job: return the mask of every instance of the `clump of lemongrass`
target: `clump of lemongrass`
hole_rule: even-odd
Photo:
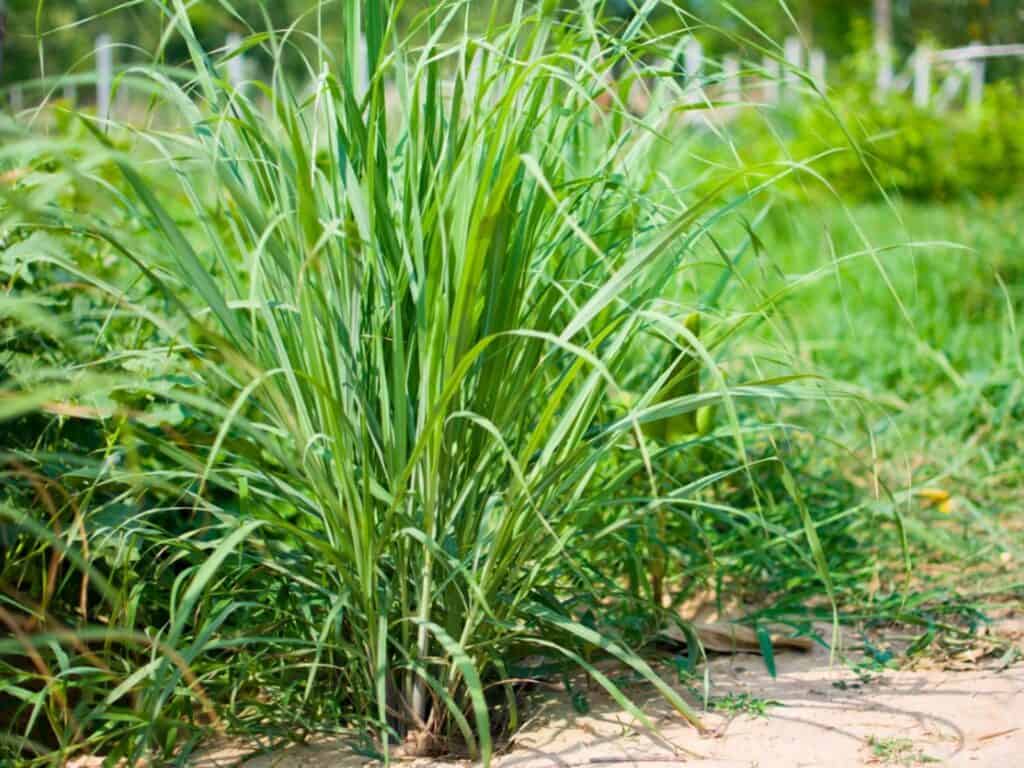
[[[190,26],[184,1],[153,2],[190,51],[190,68],[136,67],[125,78],[152,93],[169,124],[110,131],[89,118],[96,155],[75,158],[58,143],[49,148],[66,175],[110,191],[111,212],[41,209],[17,226],[71,244],[72,255],[96,247],[130,264],[153,293],[136,301],[54,248],[45,258],[125,305],[175,369],[152,394],[186,409],[200,427],[185,441],[125,425],[110,438],[132,442],[94,476],[108,502],[142,504],[141,516],[114,530],[157,539],[183,563],[157,654],[116,692],[115,701],[146,681],[133,714],[133,755],[173,747],[178,725],[168,726],[169,701],[200,697],[185,671],[203,655],[271,640],[219,633],[229,614],[253,609],[229,595],[251,572],[305,595],[316,610],[299,608],[307,634],[284,659],[282,673],[303,678],[305,703],[319,680],[329,677],[347,715],[376,729],[383,755],[401,738],[431,750],[460,744],[486,762],[492,754],[493,712],[504,708],[503,726],[516,725],[513,664],[533,655],[559,656],[583,668],[642,723],[649,721],[589,659],[594,651],[612,656],[653,684],[687,720],[700,725],[690,706],[636,653],[579,621],[571,606],[612,597],[578,541],[582,506],[627,504],[606,487],[602,464],[627,443],[650,481],[649,514],[661,512],[648,440],[675,440],[708,428],[714,405],[738,434],[735,398],[779,394],[773,386],[728,388],[688,307],[664,310],[665,280],[688,269],[689,247],[721,204],[717,194],[672,207],[650,198],[622,172],[623,156],[643,145],[658,114],[638,120],[616,101],[611,120],[595,119],[595,98],[606,91],[610,70],[643,29],[643,14],[614,41],[606,37],[590,6],[561,18],[516,0],[508,23],[495,21],[480,39],[447,42],[465,18],[466,3],[443,2],[420,19],[413,47],[381,3],[340,2],[347,36],[339,49],[294,30],[253,33],[248,50],[266,52],[273,76],[238,88],[225,79],[225,59],[203,49]],[[612,397],[651,329],[679,341],[676,352],[622,414]],[[187,515],[195,535],[161,538],[145,522],[156,513]],[[299,60],[314,84],[304,92],[285,73],[285,60]],[[665,563],[653,563],[653,590],[660,593]],[[700,370],[713,385],[701,391]]]

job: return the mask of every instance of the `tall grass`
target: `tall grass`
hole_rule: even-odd
[[[49,732],[61,759],[85,747],[138,758],[157,752],[181,755],[195,724],[259,724],[294,713],[374,731],[376,755],[407,739],[422,753],[464,748],[487,762],[496,732],[516,727],[516,679],[530,674],[529,659],[561,657],[585,670],[644,724],[648,720],[594,663],[595,654],[611,655],[646,679],[689,721],[700,725],[693,709],[620,639],[580,619],[582,609],[630,598],[617,565],[601,563],[602,543],[629,529],[645,532],[646,569],[631,591],[657,613],[668,563],[657,540],[674,505],[723,474],[692,475],[670,488],[656,466],[710,428],[711,407],[720,406],[724,435],[741,436],[736,400],[780,396],[782,380],[728,386],[715,353],[744,323],[710,317],[687,280],[694,240],[753,193],[728,201],[669,190],[639,160],[674,127],[670,109],[635,119],[619,104],[605,116],[594,105],[616,60],[639,46],[644,14],[613,39],[591,7],[561,16],[516,0],[508,23],[494,20],[480,39],[460,38],[468,4],[443,2],[403,31],[383,4],[346,0],[311,10],[314,28],[329,13],[343,13],[347,37],[339,47],[303,28],[254,32],[247,44],[273,65],[273,77],[235,89],[224,78],[226,54],[201,48],[182,0],[152,2],[167,30],[191,51],[187,66],[139,66],[124,74],[124,87],[151,95],[151,124],[116,127],[82,116],[88,134],[39,140],[22,132],[2,157],[30,161],[34,170],[7,199],[4,227],[36,268],[57,271],[97,303],[93,345],[78,339],[70,366],[14,378],[3,406],[8,419],[39,409],[92,423],[93,432],[55,448],[28,445],[9,451],[22,498],[1,511],[24,532],[18,562],[55,562],[53,583],[13,583],[5,598],[33,615],[41,634],[0,641],[14,677],[4,693],[20,702],[18,728],[4,739],[29,752],[36,733]],[[79,587],[81,623],[72,634],[49,618],[48,599]],[[49,516],[72,515],[74,527],[49,530],[23,508],[56,493]],[[301,91],[285,73],[285,62],[301,62],[314,86]],[[619,522],[595,527],[594,509],[618,511]],[[667,285],[684,285],[673,303],[664,296]],[[58,670],[31,650],[49,648]],[[816,564],[824,562],[808,517]]]

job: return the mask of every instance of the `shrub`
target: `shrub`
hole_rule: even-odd
[[[841,191],[843,200],[869,200],[879,197],[882,189],[913,200],[947,200],[967,196],[996,199],[1020,192],[1024,171],[1024,130],[1019,89],[1008,80],[988,85],[982,103],[975,108],[943,110],[916,107],[906,94],[894,94],[879,102],[869,86],[854,79],[829,91],[829,103],[806,98],[775,113],[766,110],[745,112],[733,130],[733,139],[744,161],[753,165],[794,162],[808,165],[811,171]],[[835,195],[805,171],[799,169],[784,186],[800,199]]]

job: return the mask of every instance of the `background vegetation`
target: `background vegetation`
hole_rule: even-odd
[[[167,23],[153,23],[155,16],[147,2],[110,3],[99,0],[69,0],[60,3],[31,0],[5,0],[9,18],[3,84],[38,77],[42,67],[50,76],[80,70],[92,54],[95,37],[104,32],[125,45],[117,54],[122,61],[147,62]],[[777,0],[749,0],[742,5],[742,19],[716,0],[692,0],[679,6],[693,19],[725,34],[709,33],[704,41],[715,54],[736,42],[730,36],[747,36],[753,26],[777,42],[794,33],[794,22],[805,41],[826,51],[835,60],[863,50],[872,20],[872,0],[794,0],[783,5]],[[899,61],[905,59],[921,41],[930,41],[940,47],[957,47],[977,40],[989,44],[1015,43],[1024,38],[1024,22],[1017,2],[1010,0],[895,0],[892,4],[894,41]],[[281,0],[268,5],[255,0],[240,0],[229,5],[213,2],[190,3],[189,17],[198,38],[209,50],[222,46],[227,31],[245,32],[266,27],[266,17],[278,29],[297,23],[309,32],[313,27],[310,0]],[[342,13],[327,12],[320,34],[335,44],[344,37],[345,19]],[[1020,75],[1019,63],[1011,59],[991,62],[990,75],[993,79]],[[480,29],[490,12],[488,0],[470,0],[470,26]],[[405,0],[398,11],[405,26],[431,4],[424,0]],[[603,5],[608,16],[626,17],[639,5],[627,0],[611,0]],[[189,56],[181,40],[170,39],[166,59],[173,63],[185,62]],[[655,10],[655,25],[679,25],[670,2]],[[586,5],[573,0],[551,3],[566,9]],[[41,68],[38,34],[42,34],[45,60]],[[499,10],[506,15],[509,5]]]

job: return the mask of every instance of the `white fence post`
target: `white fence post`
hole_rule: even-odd
[[[962,63],[956,63],[952,71],[947,75],[940,88],[937,95],[934,100],[935,105],[939,111],[945,111],[956,98],[964,84],[964,75],[965,65]]]
[[[978,59],[970,62],[970,76],[968,98],[969,104],[973,107],[979,106],[983,101],[986,73],[986,62],[982,59]]]
[[[913,94],[914,104],[919,107],[925,107],[929,104],[931,95],[931,77],[932,55],[927,46],[921,45],[914,53],[914,75]]]
[[[879,62],[879,70],[876,85],[876,97],[880,99],[884,97],[893,87],[895,78],[893,68],[891,55],[888,50],[883,54]]]
[[[703,92],[702,86],[703,62],[703,52],[701,44],[695,39],[690,39],[686,45],[684,52],[684,62],[686,73],[686,102],[693,103],[701,101]]]
[[[779,100],[780,91],[779,87],[780,65],[778,61],[770,57],[765,56],[763,60],[762,68],[764,69],[766,76],[763,83],[764,100],[769,103],[777,103]]]
[[[73,106],[77,105],[77,85],[74,83],[66,83],[63,88],[63,98]]]
[[[827,86],[827,61],[825,53],[819,49],[814,49],[810,52],[809,59],[809,67],[811,78],[819,90],[824,92]]]
[[[799,79],[796,71],[802,67],[803,61],[803,47],[800,39],[795,36],[790,36],[785,40],[784,47],[784,51],[785,59],[788,65],[784,76],[785,86],[789,89],[793,89],[798,83]]]
[[[729,55],[723,58],[723,73],[724,87],[723,89],[724,101],[731,103],[737,103],[741,101],[742,97],[741,84],[739,75],[740,67],[739,59],[733,55]]]
[[[110,117],[113,74],[113,45],[111,35],[103,34],[96,39],[96,60],[97,74],[96,97],[97,113],[101,120],[106,120]]]
[[[874,5],[875,50],[878,59],[878,71],[876,85],[876,97],[880,99],[886,95],[893,87],[894,80],[892,46],[893,31],[892,26],[892,5],[891,0],[875,0]]]
[[[648,89],[650,96],[650,104],[658,103],[663,105],[669,97],[668,83],[672,80],[665,73],[674,73],[674,67],[670,60],[659,57],[652,60],[648,68]]]
[[[227,68],[228,80],[232,87],[236,89],[241,87],[245,78],[245,60],[243,55],[239,54],[232,57],[227,63]],[[228,34],[226,41],[226,51],[229,56],[234,53],[242,46],[242,38],[238,33],[234,32]]]
[[[976,107],[980,105],[983,99],[985,83],[986,69],[986,63],[985,59],[980,57],[969,61],[970,72],[968,90],[968,102],[972,107]],[[980,43],[975,42],[971,44],[970,48],[982,48]]]
[[[21,85],[13,85],[10,91],[10,105],[12,112],[17,113],[21,111],[24,103],[23,98],[23,91]]]

